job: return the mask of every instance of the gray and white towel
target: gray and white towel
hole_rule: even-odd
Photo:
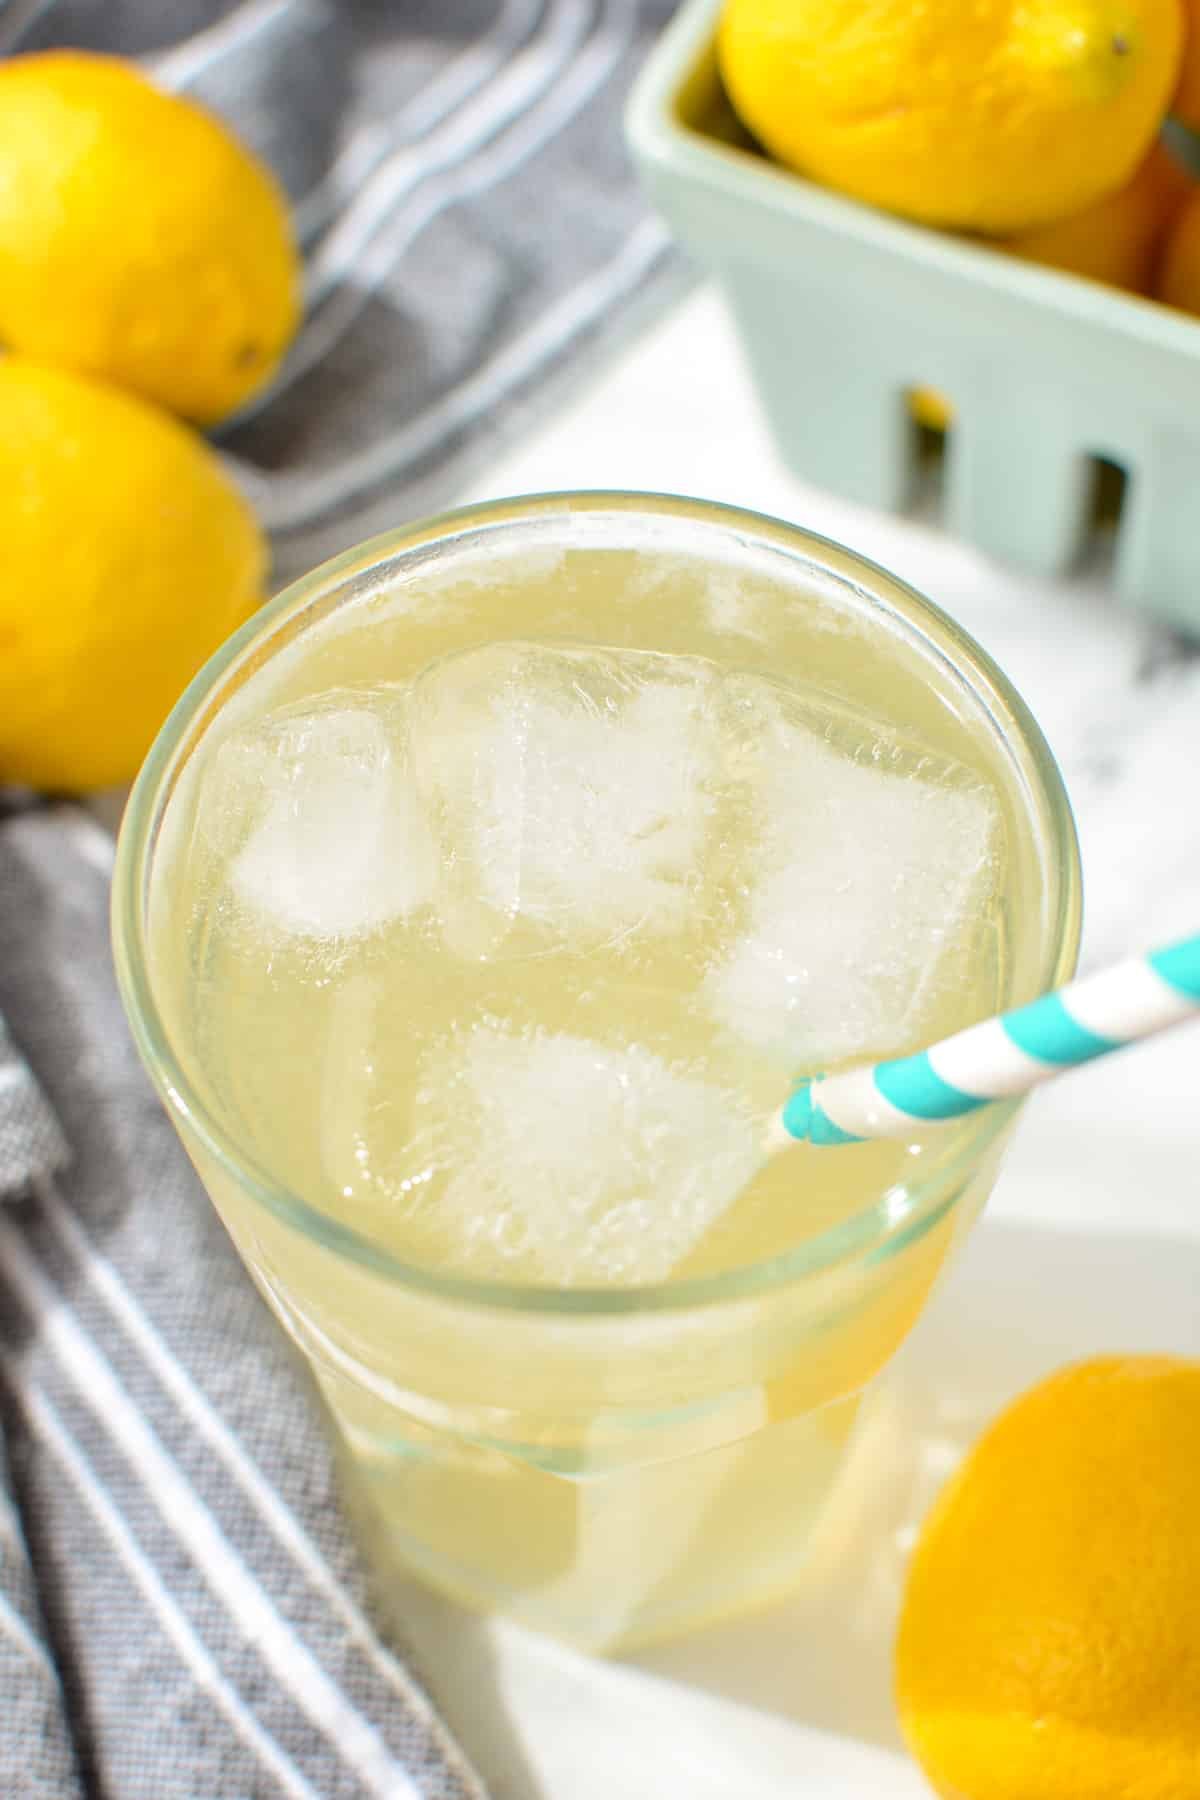
[[[11,1800],[355,1800],[368,1796],[466,1800],[483,1789],[434,1713],[410,1662],[380,1641],[340,1515],[328,1446],[306,1380],[250,1287],[137,1064],[116,999],[107,951],[108,838],[73,809],[12,806],[0,816],[0,1130],[0,1796]],[[143,57],[159,78],[218,109],[277,169],[293,201],[309,269],[307,322],[273,392],[222,434],[222,448],[271,528],[281,581],[368,534],[452,500],[466,478],[681,283],[681,267],[637,198],[620,141],[620,110],[631,73],[674,0],[6,0],[0,0],[0,55],[65,43]]]

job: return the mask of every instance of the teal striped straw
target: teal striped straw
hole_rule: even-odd
[[[767,1134],[771,1149],[803,1140],[816,1145],[837,1145],[884,1137],[906,1137],[927,1126],[956,1119],[998,1099],[1016,1097],[1070,1069],[1180,1023],[1200,1012],[1200,938],[1200,934],[1142,957],[1133,958],[1047,994],[1029,1004],[966,1029],[914,1055],[801,1083]]]

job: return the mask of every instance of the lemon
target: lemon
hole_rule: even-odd
[[[1171,104],[1172,113],[1193,131],[1200,131],[1200,0],[1183,0],[1185,23],[1185,46],[1178,85]]]
[[[907,398],[910,414],[917,424],[935,433],[944,433],[954,421],[954,407],[938,389],[919,387],[909,391]]]
[[[1079,211],[1129,178],[1157,133],[1179,71],[1184,30],[1179,0],[874,0],[726,0],[717,43],[722,74],[735,110],[768,151],[781,161],[855,197],[926,223],[993,233],[1018,232]]]
[[[299,314],[299,270],[284,199],[270,173],[214,117],[190,102],[161,92],[131,66],[110,58],[62,50],[0,62],[0,340],[41,361],[109,380],[196,422],[213,423],[238,406],[270,376],[294,332]]]
[[[947,1487],[926,1524],[911,1567],[897,1645],[897,1696],[903,1732],[937,1793],[951,1800],[1194,1800],[1200,1782],[1200,1362],[1150,1356],[1101,1358],[1067,1368],[1026,1394],[991,1427]]]
[[[1175,223],[1197,186],[1183,166],[1159,143],[1155,144],[1129,183],[1080,212],[1046,227],[991,241],[993,246],[1020,258],[1138,293],[1153,293],[1164,249]],[[918,388],[910,394],[910,409],[919,423],[935,430],[945,430],[953,419],[953,406],[934,389]],[[1194,291],[1200,311],[1200,280]]]
[[[1178,214],[1167,239],[1155,291],[1160,299],[1186,312],[1200,315],[1200,189]]]
[[[170,706],[203,660],[252,609],[260,596],[266,558],[256,521],[208,447],[191,430],[142,401],[78,376],[10,356],[0,359],[0,781],[55,789],[94,790],[130,779]]]
[[[1001,240],[997,246],[1023,259],[1076,274],[1133,292],[1150,293],[1168,231],[1196,185],[1187,171],[1162,144],[1155,144],[1130,181],[1083,211],[1045,226]]]

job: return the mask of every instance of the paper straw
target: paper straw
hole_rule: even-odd
[[[1018,1097],[1067,1070],[1175,1025],[1200,1012],[1200,935],[1145,956],[1131,959],[1043,996],[1030,1004],[972,1026],[915,1055],[801,1083],[770,1127],[767,1147],[778,1150],[799,1141],[829,1146],[885,1137],[909,1137],[935,1123],[952,1121],[997,1099]]]

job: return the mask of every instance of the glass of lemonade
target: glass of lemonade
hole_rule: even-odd
[[[914,1140],[761,1156],[762,1128],[800,1075],[903,1052],[1069,977],[1080,925],[1077,849],[1060,777],[1033,720],[986,655],[927,601],[850,552],[781,523],[705,503],[641,495],[574,494],[485,505],[399,531],[330,562],[255,617],[195,679],[147,760],[122,830],[114,899],[117,961],[125,1002],[149,1070],[252,1276],[305,1357],[337,1428],[377,1553],[457,1596],[592,1648],[609,1649],[682,1631],[781,1592],[796,1580],[845,1458],[864,1390],[906,1336],[953,1244],[984,1203],[1015,1108],[1000,1105]]]

